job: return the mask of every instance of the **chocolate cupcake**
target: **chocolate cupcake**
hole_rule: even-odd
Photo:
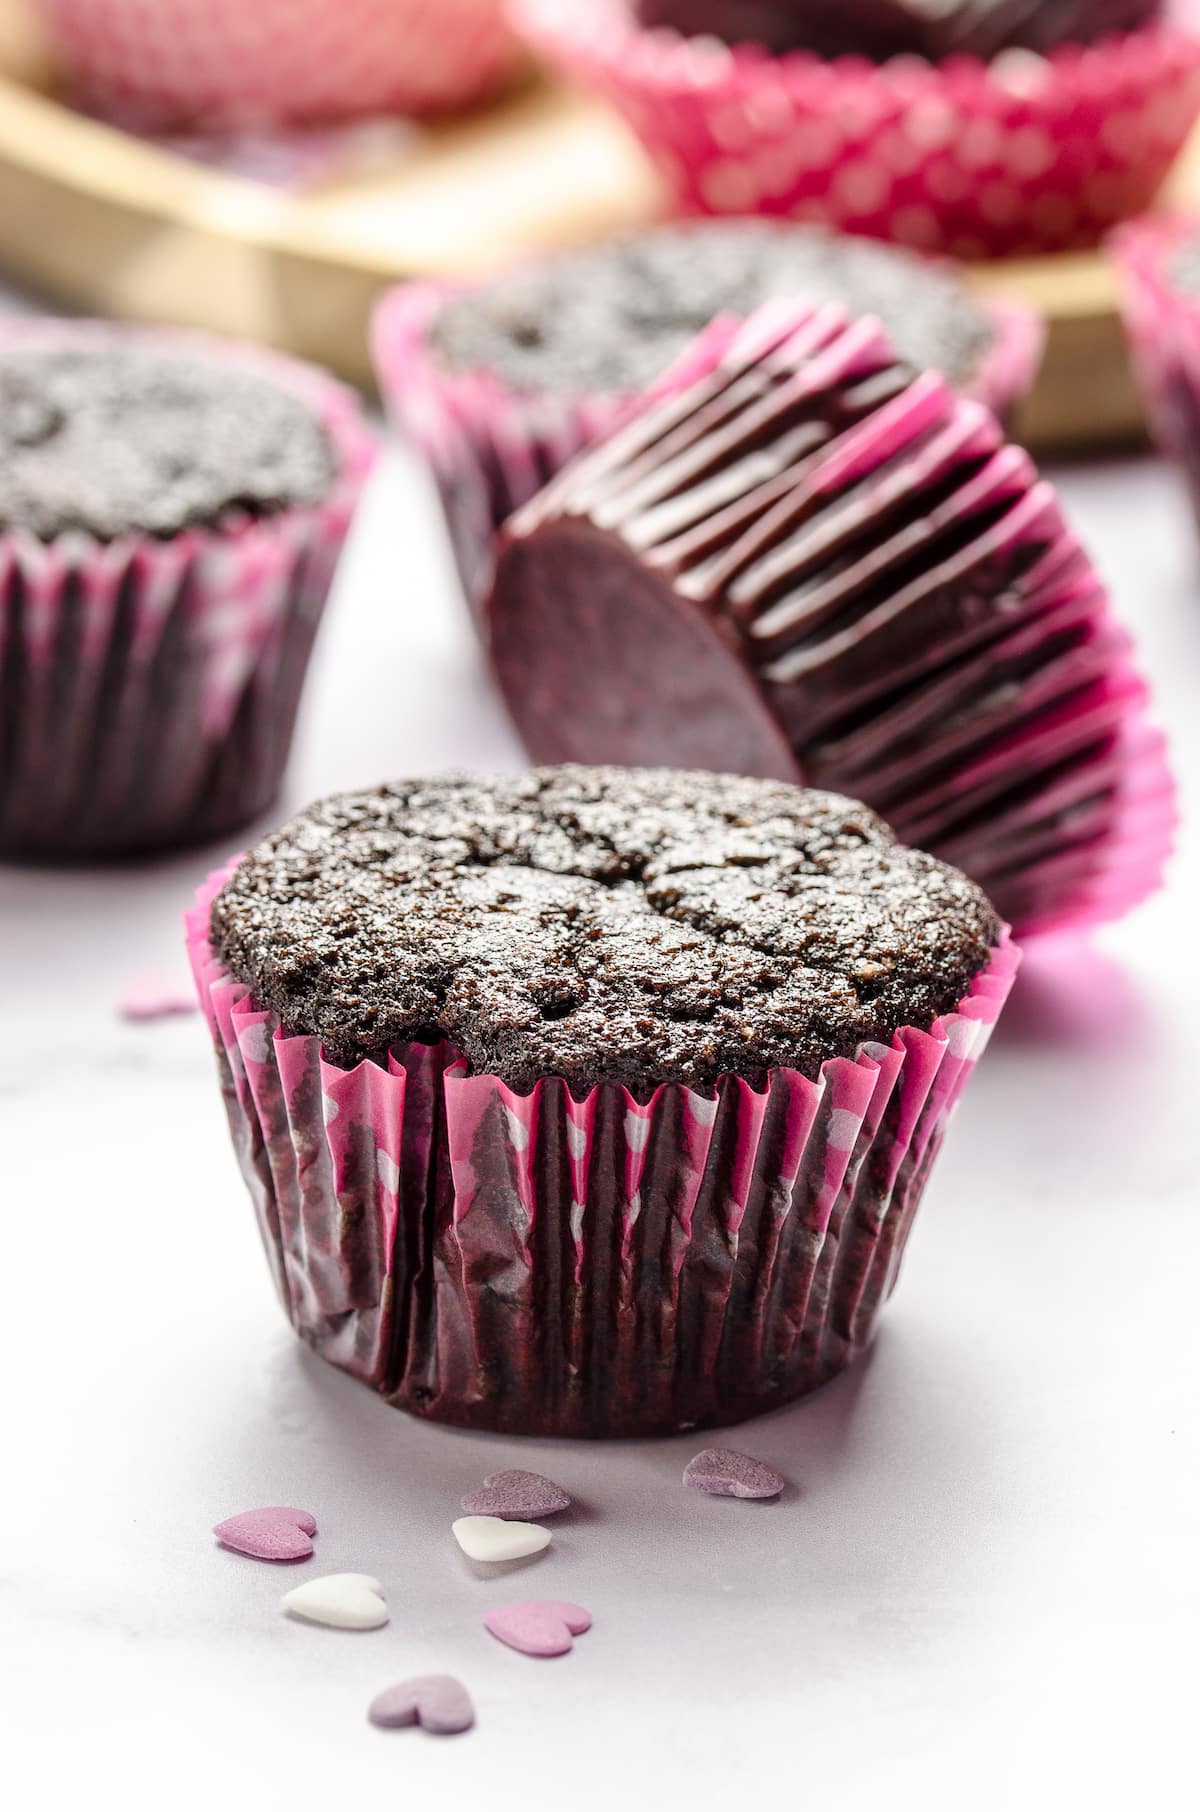
[[[656,1432],[750,1415],[818,1385],[859,1352],[893,1283],[913,1214],[948,1118],[1008,991],[1016,958],[984,894],[954,870],[901,846],[875,815],[846,799],[780,784],[699,773],[560,768],[489,780],[465,777],[403,782],[317,804],[208,883],[189,922],[189,945],[218,1055],[230,1121],[286,1309],[303,1338],[399,1406],[438,1419],[513,1432],[606,1435]]]
[[[1192,507],[1200,526],[1200,220],[1182,215],[1161,215],[1134,222],[1115,236],[1111,246],[1120,277],[1123,318],[1151,429],[1162,450],[1177,462],[1186,484]]]
[[[1030,254],[1093,245],[1111,225],[1151,205],[1200,110],[1200,38],[1185,9],[1159,8],[1145,0],[969,1],[920,7],[897,0],[856,0],[848,6],[784,4],[784,0],[647,0],[640,8],[635,0],[512,0],[513,18],[545,60],[619,109],[654,161],[678,212],[688,214],[758,213],[804,220],[968,259]]]
[[[714,316],[744,317],[773,296],[842,303],[853,314],[876,314],[885,322],[901,357],[918,369],[935,368],[1002,415],[1031,388],[1040,358],[1041,325],[1029,309],[976,296],[951,268],[890,248],[837,236],[816,228],[745,220],[664,227],[550,259],[476,287],[406,286],[388,297],[376,315],[373,338],[380,383],[398,425],[423,453],[436,476],[466,594],[476,608],[485,587],[496,530],[572,455],[612,425],[633,398],[662,375]]]
[[[958,55],[990,59],[1007,49],[1020,48],[1043,53],[1063,43],[1091,44],[1111,34],[1129,32],[1161,17],[1164,0],[951,0],[932,6],[919,0],[801,0],[683,0],[636,0],[635,11],[642,26],[667,27],[689,36],[711,36],[729,44],[753,43],[775,54],[805,49],[826,58],[860,55],[880,64],[897,55],[918,55],[932,62]]]
[[[1009,445],[989,412],[955,395],[940,377],[899,366],[876,323],[775,303],[744,324],[711,331],[681,367],[681,382],[567,468],[504,529],[489,610],[493,662],[507,703],[533,759],[702,765],[794,779],[854,793],[886,815],[901,837],[956,863],[984,885],[1006,919],[1023,934],[1115,916],[1158,884],[1174,821],[1174,794],[1159,735],[1146,720],[1146,691],[1098,577],[1025,452]]]
[[[7,323],[0,332],[0,743],[0,851],[9,856],[82,857],[128,855],[226,834],[269,805],[281,780],[312,641],[374,445],[353,398],[321,373],[280,358],[203,339],[75,322]]]

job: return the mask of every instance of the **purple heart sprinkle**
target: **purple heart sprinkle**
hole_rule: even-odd
[[[214,1526],[213,1533],[222,1545],[253,1558],[274,1561],[295,1561],[310,1558],[314,1551],[312,1539],[318,1529],[315,1519],[306,1511],[287,1507],[273,1506],[248,1511],[229,1518]]]
[[[466,1689],[454,1676],[430,1675],[407,1680],[382,1691],[373,1699],[368,1710],[369,1721],[378,1727],[390,1729],[411,1727],[418,1724],[432,1735],[455,1735],[469,1730],[475,1722],[474,1706]]]
[[[514,1469],[493,1473],[486,1478],[482,1487],[466,1494],[462,1499],[462,1508],[466,1514],[492,1516],[505,1520],[533,1521],[563,1511],[571,1506],[572,1500],[568,1493],[548,1478],[531,1471]]]
[[[763,1462],[731,1450],[707,1449],[698,1454],[690,1461],[683,1474],[683,1481],[686,1486],[714,1495],[747,1499],[767,1499],[776,1497],[784,1490],[786,1480]]]

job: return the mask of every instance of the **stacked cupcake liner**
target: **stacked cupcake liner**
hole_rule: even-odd
[[[1064,522],[1054,493],[981,405],[957,397],[935,373],[914,377],[896,365],[876,322],[848,323],[839,309],[769,305],[744,325],[720,324],[705,337],[706,372],[655,402],[565,469],[505,530],[489,609],[492,656],[507,703],[534,759],[687,764],[781,775],[861,797],[887,818],[901,837],[959,865],[980,882],[1019,934],[1090,923],[1120,914],[1158,884],[1175,820],[1174,791],[1161,736],[1148,720],[1146,688],[1091,561]]]
[[[1200,296],[1190,295],[1175,283],[1172,262],[1188,242],[1200,236],[1200,221],[1179,215],[1165,215],[1132,222],[1113,237],[1112,247],[1120,278],[1123,317],[1151,428],[1161,448],[1178,463],[1185,478],[1194,512],[1200,525]]]
[[[375,313],[371,340],[380,387],[396,427],[420,452],[435,478],[463,588],[478,627],[486,634],[481,612],[489,582],[496,534],[506,519],[540,490],[570,458],[610,430],[639,401],[635,396],[516,390],[487,370],[452,371],[439,357],[432,335],[434,322],[463,286],[419,282],[390,291]],[[1019,304],[991,298],[980,302],[992,326],[992,341],[964,390],[1003,417],[1032,389],[1040,361],[1044,335],[1040,318]]]
[[[96,107],[153,126],[198,124],[236,126],[328,122],[396,111],[422,113],[463,106],[497,87],[514,71],[518,52],[499,0],[287,0],[74,0],[37,0],[78,86]]]
[[[315,369],[260,351],[184,335],[159,334],[159,343],[238,363],[304,399],[327,432],[336,468],[326,499],[255,519],[233,515],[225,526],[187,530],[167,540],[128,534],[108,544],[76,531],[43,543],[23,531],[0,532],[0,853],[53,859],[134,854],[227,834],[270,805],[282,778],[311,647],[357,501],[376,445],[352,394]],[[74,346],[91,333],[104,343],[113,331],[101,324],[5,323],[0,344],[51,345],[64,334]]]
[[[638,27],[627,0],[511,0],[514,21],[549,64],[606,98],[624,116],[656,164],[677,206],[690,214],[761,213],[818,221],[849,231],[969,258],[1039,252],[1094,244],[1108,227],[1150,205],[1200,111],[1200,43],[1182,7],[1162,23],[1085,46],[1065,44],[1044,56],[1012,49],[987,62],[961,55],[933,65],[913,55],[875,65],[855,56],[826,60],[800,50],[773,57],[760,49]]]
[[[798,1396],[841,1370],[867,1343],[878,1308],[892,1291],[915,1210],[950,1117],[1007,996],[1018,960],[1006,933],[955,1013],[823,1065],[818,1079],[776,1069],[761,1090],[727,1076],[710,1095],[668,1084],[640,1102],[619,1085],[600,1085],[578,1101],[553,1077],[521,1095],[492,1075],[474,1075],[452,1046],[405,1045],[348,1070],[326,1060],[315,1036],[290,1035],[219,962],[208,940],[210,906],[236,863],[209,877],[188,920],[188,949],[218,1058],[229,1121],[282,1302],[297,1332],[321,1354],[400,1407],[436,1419],[507,1432],[600,1437],[658,1432],[745,1417]]]

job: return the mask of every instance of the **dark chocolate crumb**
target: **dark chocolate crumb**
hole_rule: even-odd
[[[303,401],[254,371],[183,349],[175,350],[119,332],[72,343],[64,331],[63,343],[6,347],[0,354],[0,530],[21,529],[44,541],[76,529],[108,542],[129,531],[167,538],[189,527],[219,525],[235,513],[258,517],[321,500],[335,471],[326,431]]]
[[[550,1074],[564,1077],[576,1093],[601,1082],[622,1082],[640,1095],[669,1080],[706,1088],[728,1073],[759,1083],[777,1065],[816,1075],[822,1063],[911,1024],[924,1029],[963,998],[998,938],[999,922],[982,892],[954,869],[900,845],[877,816],[850,800],[781,783],[667,770],[561,767],[491,778],[465,776],[403,781],[317,803],[249,852],[213,904],[212,939],[222,961],[290,1031],[320,1035],[329,1058],[346,1067],[409,1040],[450,1039],[477,1073],[494,1073],[521,1090]]]

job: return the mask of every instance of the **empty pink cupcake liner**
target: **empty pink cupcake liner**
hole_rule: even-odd
[[[550,64],[601,95],[623,114],[657,166],[678,206],[690,214],[763,213],[810,220],[924,249],[977,258],[1091,245],[1115,222],[1144,209],[1155,196],[1200,110],[1200,44],[1182,8],[1165,23],[1087,46],[1063,45],[1044,57],[1013,49],[988,62],[961,56],[936,65],[908,56],[877,65],[850,56],[826,61],[801,50],[774,58],[758,49],[638,27],[626,0],[512,0],[513,20]]]
[[[489,582],[495,536],[507,517],[526,503],[576,454],[608,432],[641,399],[628,395],[588,395],[515,391],[489,370],[452,371],[443,364],[429,338],[433,322],[462,286],[419,282],[392,290],[375,310],[371,345],[380,386],[395,426],[419,452],[435,478],[462,584],[477,624],[483,631],[482,608]],[[1031,390],[1039,367],[1044,335],[1038,315],[1017,303],[989,298],[984,304],[995,332],[993,341],[966,391],[1003,417]],[[661,382],[679,383],[682,369],[677,364]]]
[[[0,534],[0,853],[52,858],[131,854],[227,834],[270,805],[282,778],[311,647],[359,494],[374,457],[375,442],[353,394],[315,368],[252,348],[172,333],[162,339],[247,366],[307,401],[329,437],[337,471],[323,502],[162,539],[129,534],[107,544],[78,531],[45,543],[20,530]],[[113,333],[104,323],[13,322],[0,329],[3,342],[39,345]]]
[[[467,104],[504,82],[515,66],[518,49],[504,17],[503,0],[180,0],[38,0],[71,72],[87,98],[101,108],[154,125],[198,123],[236,125],[325,122],[393,111],[427,113]]]
[[[1119,274],[1124,322],[1151,429],[1161,448],[1181,466],[1197,520],[1200,525],[1200,296],[1190,295],[1175,283],[1171,264],[1187,242],[1200,237],[1200,219],[1165,214],[1132,222],[1114,235],[1111,246]]]
[[[492,1075],[473,1075],[453,1047],[409,1045],[348,1071],[326,1061],[315,1037],[289,1034],[215,958],[208,940],[209,906],[234,864],[209,877],[187,922],[187,945],[214,1043],[230,1125],[279,1293],[296,1331],[319,1353],[402,1408],[446,1422],[516,1433],[598,1436],[656,1433],[745,1417],[798,1396],[843,1369],[868,1342],[877,1311],[892,1290],[914,1214],[950,1117],[1008,994],[1018,961],[1007,934],[955,1013],[823,1065],[818,1080],[778,1069],[760,1092],[731,1076],[709,1096],[669,1084],[641,1103],[621,1087],[603,1084],[578,1101],[553,1077],[520,1095]]]

